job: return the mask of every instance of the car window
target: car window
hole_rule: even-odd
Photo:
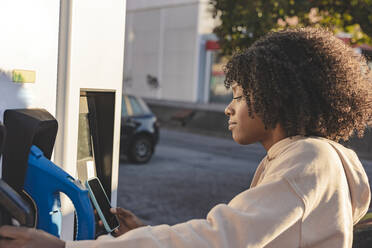
[[[141,105],[142,111],[146,114],[152,113],[151,111],[145,102],[141,98],[137,98],[139,104]]]
[[[124,117],[128,116],[128,112],[126,103],[125,98],[125,96],[123,96],[122,101],[122,116]]]
[[[145,112],[141,106],[140,104],[135,97],[131,96],[129,96],[129,100],[132,108],[133,114],[134,115],[141,115],[145,113]]]

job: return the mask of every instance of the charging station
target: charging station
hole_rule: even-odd
[[[58,132],[50,159],[70,175],[84,183],[87,178],[96,176],[100,179],[113,206],[116,206],[117,196],[120,130],[122,89],[126,0],[8,0],[0,2],[0,21],[2,28],[2,38],[0,42],[0,121],[4,121],[5,110],[24,109],[44,109],[58,121]],[[61,194],[62,217],[62,226],[61,239],[72,240],[74,233],[74,208],[72,202],[65,196]]]

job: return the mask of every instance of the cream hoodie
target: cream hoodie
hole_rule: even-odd
[[[206,219],[197,219],[172,226],[164,225],[142,227],[131,231],[117,238],[102,235],[97,241],[66,241],[66,248],[84,247],[97,248],[204,248],[283,247],[287,248],[296,247],[339,248],[352,246],[353,224],[357,223],[366,213],[370,200],[370,190],[366,174],[359,160],[354,152],[337,143],[323,138],[295,136],[281,140],[272,146],[256,171],[250,189],[239,194],[228,204],[220,204],[214,207],[208,214]]]

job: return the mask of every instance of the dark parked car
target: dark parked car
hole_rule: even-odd
[[[129,95],[123,95],[122,106],[122,110],[120,154],[126,156],[129,161],[136,163],[145,163],[150,160],[155,150],[155,147],[159,138],[159,125],[156,116],[151,111],[146,104],[140,97]]]

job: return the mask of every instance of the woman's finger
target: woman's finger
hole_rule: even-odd
[[[19,244],[18,246],[17,241],[9,239],[0,239],[0,247],[12,248],[19,247]]]
[[[121,215],[125,217],[131,216],[135,216],[134,215],[131,211],[121,208],[116,208],[115,211],[117,215]]]
[[[5,225],[0,227],[0,236],[3,238],[17,239],[22,238],[30,238],[30,234],[33,230],[29,228],[23,227],[18,227]]]

